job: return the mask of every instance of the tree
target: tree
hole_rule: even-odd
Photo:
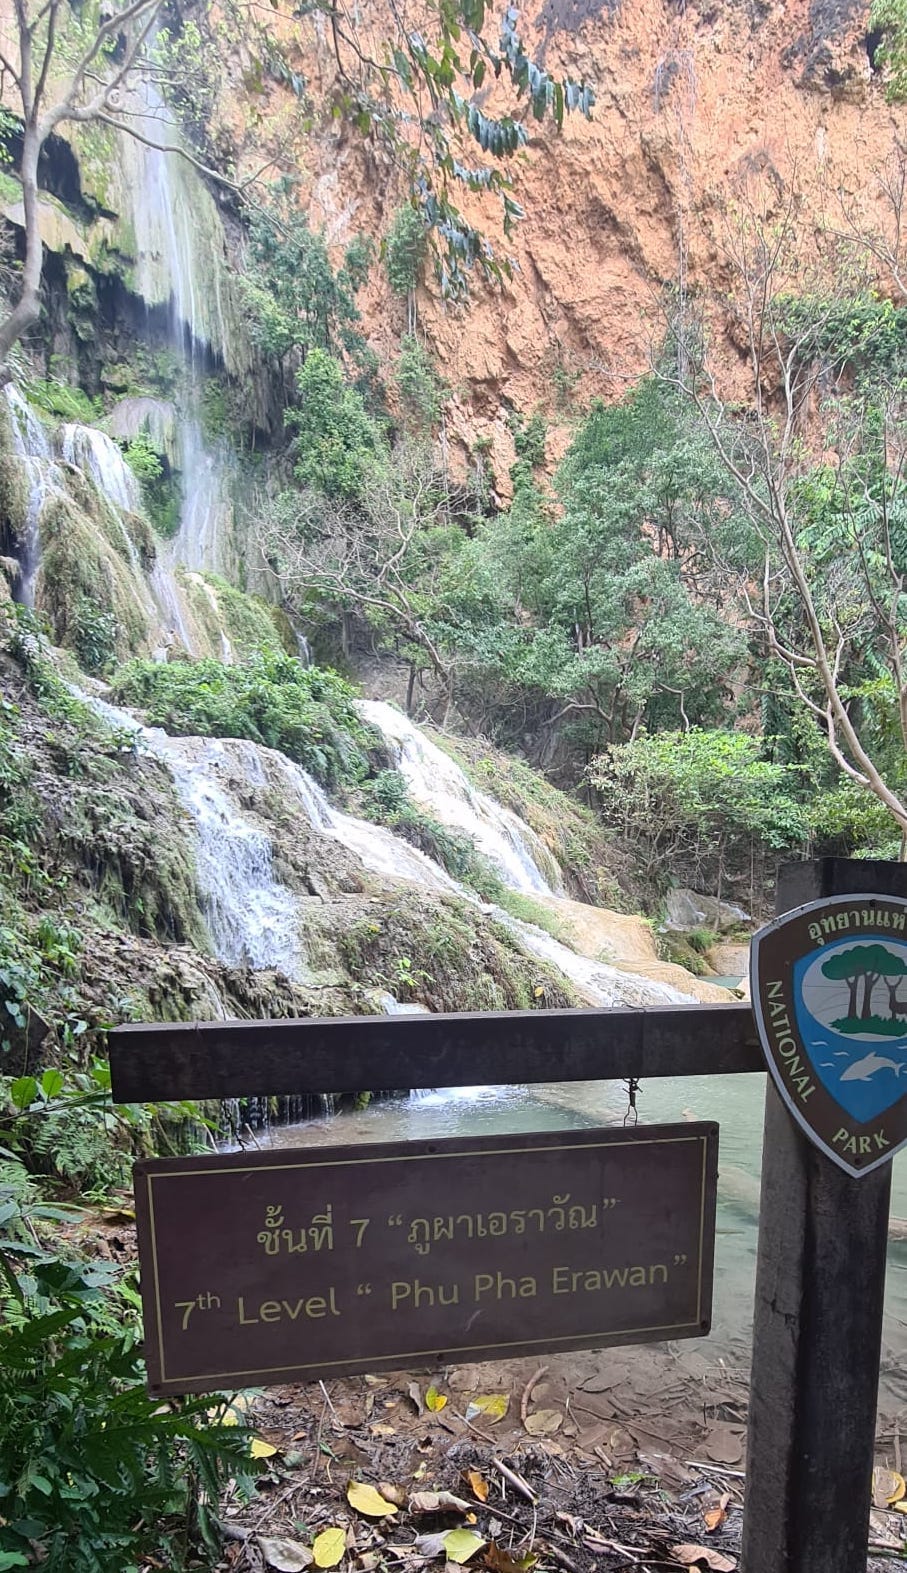
[[[361,394],[345,382],[342,364],[322,348],[313,348],[295,378],[300,403],[285,413],[287,424],[296,431],[295,454],[295,476],[303,485],[347,503],[354,503],[361,497],[369,468],[383,444],[382,433],[367,410]]]
[[[725,391],[716,343],[705,318],[684,310],[673,314],[668,349],[658,373],[692,405],[734,492],[736,521],[731,529],[720,517],[701,540],[728,585],[734,585],[765,651],[785,673],[798,702],[820,727],[832,758],[843,774],[878,797],[900,829],[903,856],[907,856],[907,800],[904,765],[907,731],[907,314],[873,292],[873,274],[884,260],[891,286],[907,300],[896,264],[901,250],[896,214],[888,237],[826,231],[817,256],[813,215],[808,214],[793,182],[780,199],[776,188],[755,191],[725,218],[725,265],[733,283],[728,294],[713,304],[746,356],[746,398]]]
[[[112,104],[138,69],[162,11],[163,0],[133,0],[110,11],[102,11],[95,25],[70,15],[62,0],[45,0],[30,14],[26,0],[14,0],[15,31],[18,44],[17,58],[0,50],[0,91],[5,95],[11,83],[22,106],[23,136],[20,169],[24,215],[24,257],[18,301],[0,324],[0,365],[8,381],[7,360],[13,347],[38,319],[43,258],[38,201],[38,162],[46,140],[64,124],[108,119]],[[51,87],[59,62],[58,49],[61,27],[68,20],[78,56],[52,98]]]
[[[872,944],[837,952],[822,965],[821,972],[831,981],[846,981],[849,989],[848,1019],[855,1020],[858,1016],[858,985],[863,982],[863,995],[859,1015],[861,1022],[872,1018],[872,997],[876,984],[882,979],[894,979],[894,983],[888,983],[890,1002],[893,1006],[899,980],[907,974],[907,965],[884,945]]]
[[[437,607],[433,580],[456,530],[447,523],[451,497],[445,478],[436,471],[430,452],[417,443],[404,440],[391,455],[386,448],[376,448],[358,471],[355,491],[335,490],[333,497],[310,488],[302,493],[286,494],[263,512],[259,545],[278,578],[286,602],[297,608],[316,597],[347,614],[358,614],[382,642],[397,642],[410,665],[408,705],[412,706],[416,672],[425,665],[434,672],[447,705],[453,698],[454,665],[435,629]]]
[[[248,264],[238,284],[251,314],[251,334],[262,350],[283,365],[294,352],[303,360],[311,349],[359,354],[365,344],[355,325],[359,322],[354,281],[345,267],[334,272],[323,237],[311,230],[304,214],[292,205],[292,186],[284,182],[274,188],[267,205],[258,206],[250,216]]]

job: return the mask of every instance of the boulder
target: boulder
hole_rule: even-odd
[[[672,930],[687,932],[700,928],[707,928],[719,934],[752,923],[752,918],[744,909],[732,903],[721,901],[716,897],[678,887],[669,892],[666,900],[665,927]]]

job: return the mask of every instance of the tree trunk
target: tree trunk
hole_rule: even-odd
[[[43,248],[39,226],[37,169],[42,140],[37,126],[31,118],[25,123],[21,169],[24,211],[25,249],[21,293],[14,308],[0,325],[0,365],[9,381],[9,375],[6,363],[12,349],[38,319],[40,312],[40,290],[43,260]]]

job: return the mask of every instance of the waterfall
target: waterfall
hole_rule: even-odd
[[[181,801],[195,824],[198,878],[214,949],[222,961],[279,969],[299,981],[304,974],[298,939],[299,899],[273,876],[271,842],[260,822],[241,805],[242,787],[280,786],[283,805],[295,805],[312,830],[343,843],[367,872],[413,885],[430,894],[455,894],[505,927],[525,952],[538,956],[570,979],[590,1002],[604,1006],[691,1002],[692,997],[669,985],[628,973],[578,954],[536,926],[519,920],[497,907],[487,905],[453,880],[437,863],[386,829],[335,810],[310,774],[279,752],[244,740],[173,737],[157,729],[143,727],[131,713],[76,689],[72,690],[113,728],[135,732],[140,746],[161,760],[170,772]]]
[[[492,862],[508,888],[527,894],[553,895],[562,888],[554,860],[539,838],[521,818],[472,786],[462,769],[445,753],[428,740],[408,718],[386,702],[364,701],[357,706],[363,718],[381,732],[389,744],[398,770],[405,778],[411,797],[445,826],[468,834],[481,852]],[[549,865],[555,884],[541,871],[540,862]]]
[[[22,523],[23,535],[20,562],[19,599],[28,607],[33,607],[35,581],[40,562],[40,526],[42,510],[50,497],[62,491],[62,474],[53,457],[50,441],[42,423],[14,384],[7,384],[3,390],[8,407],[13,445],[27,488],[27,499]]]
[[[118,445],[108,436],[96,428],[72,423],[63,424],[60,435],[62,457],[64,461],[81,470],[93,483],[97,491],[117,509],[124,512],[139,512],[142,506],[141,489],[137,478],[127,463]]]
[[[162,761],[170,773],[179,799],[194,824],[197,876],[213,951],[227,965],[247,965],[255,969],[279,969],[296,982],[302,980],[303,968],[298,936],[298,899],[273,873],[271,840],[257,820],[244,809],[228,785],[228,777],[258,786],[267,780],[258,746],[240,739],[221,740],[172,736],[157,728],[144,727],[132,713],[73,686],[71,691],[110,727],[134,734],[136,746]]]

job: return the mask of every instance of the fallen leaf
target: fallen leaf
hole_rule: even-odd
[[[417,1536],[415,1542],[415,1548],[421,1556],[428,1558],[435,1558],[446,1554],[445,1540],[449,1530]]]
[[[268,1565],[280,1573],[301,1573],[311,1565],[314,1559],[312,1551],[297,1541],[281,1538],[274,1538],[259,1536],[257,1542]]]
[[[315,1538],[312,1548],[315,1563],[317,1567],[324,1569],[335,1567],[343,1558],[346,1546],[345,1530],[337,1525],[324,1530]]]
[[[388,1482],[380,1481],[377,1488],[380,1494],[390,1502],[399,1507],[405,1506],[406,1500],[406,1491],[404,1487]]]
[[[443,1512],[454,1512],[466,1514],[471,1512],[471,1504],[463,1499],[447,1491],[419,1491],[409,1497],[409,1511],[415,1514],[429,1514]]]
[[[487,1501],[489,1492],[489,1488],[488,1483],[478,1470],[469,1470],[467,1473],[467,1479],[476,1497],[483,1502]]]
[[[743,1444],[742,1433],[727,1425],[719,1425],[712,1426],[705,1440],[704,1446],[709,1458],[715,1462],[731,1465],[739,1463],[743,1455]]]
[[[439,1392],[433,1384],[427,1389],[424,1400],[425,1406],[430,1412],[436,1413],[445,1407],[448,1401],[447,1396]]]
[[[250,1406],[250,1401],[244,1394],[236,1394],[228,1404],[215,1406],[206,1410],[206,1416],[211,1422],[225,1426],[236,1426],[246,1420]]]
[[[669,1546],[668,1551],[673,1560],[684,1566],[691,1567],[705,1567],[715,1573],[733,1573],[737,1566],[735,1561],[712,1549],[701,1545],[682,1543]]]
[[[455,1529],[447,1532],[444,1537],[444,1545],[448,1560],[458,1564],[464,1564],[478,1551],[484,1547],[485,1542],[481,1537],[466,1529]]]
[[[278,1448],[264,1440],[263,1438],[256,1437],[252,1439],[250,1450],[252,1458],[262,1459],[271,1457],[277,1454]]]
[[[538,1557],[529,1553],[517,1559],[504,1547],[494,1543],[487,1546],[483,1559],[485,1566],[495,1573],[530,1573],[538,1561]]]
[[[723,1525],[727,1516],[726,1510],[730,1499],[728,1494],[724,1493],[720,1498],[716,1506],[704,1511],[703,1517],[708,1532],[713,1533]]]
[[[418,1414],[423,1413],[423,1403],[421,1391],[418,1382],[414,1380],[408,1385],[407,1392],[408,1396],[414,1405]]]
[[[398,1508],[387,1500],[372,1486],[362,1482],[350,1481],[347,1487],[347,1500],[354,1509],[367,1516],[379,1518],[397,1514]]]
[[[880,1468],[873,1471],[872,1481],[873,1487],[873,1504],[878,1508],[894,1505],[902,1500],[907,1494],[907,1484],[901,1474],[884,1468]]]
[[[563,1423],[563,1414],[559,1411],[552,1409],[540,1409],[528,1414],[524,1423],[526,1431],[533,1435],[542,1435],[551,1434],[557,1431]]]
[[[509,1394],[503,1393],[479,1395],[470,1400],[466,1412],[467,1420],[483,1419],[489,1424],[496,1424],[506,1416],[509,1406]]]

